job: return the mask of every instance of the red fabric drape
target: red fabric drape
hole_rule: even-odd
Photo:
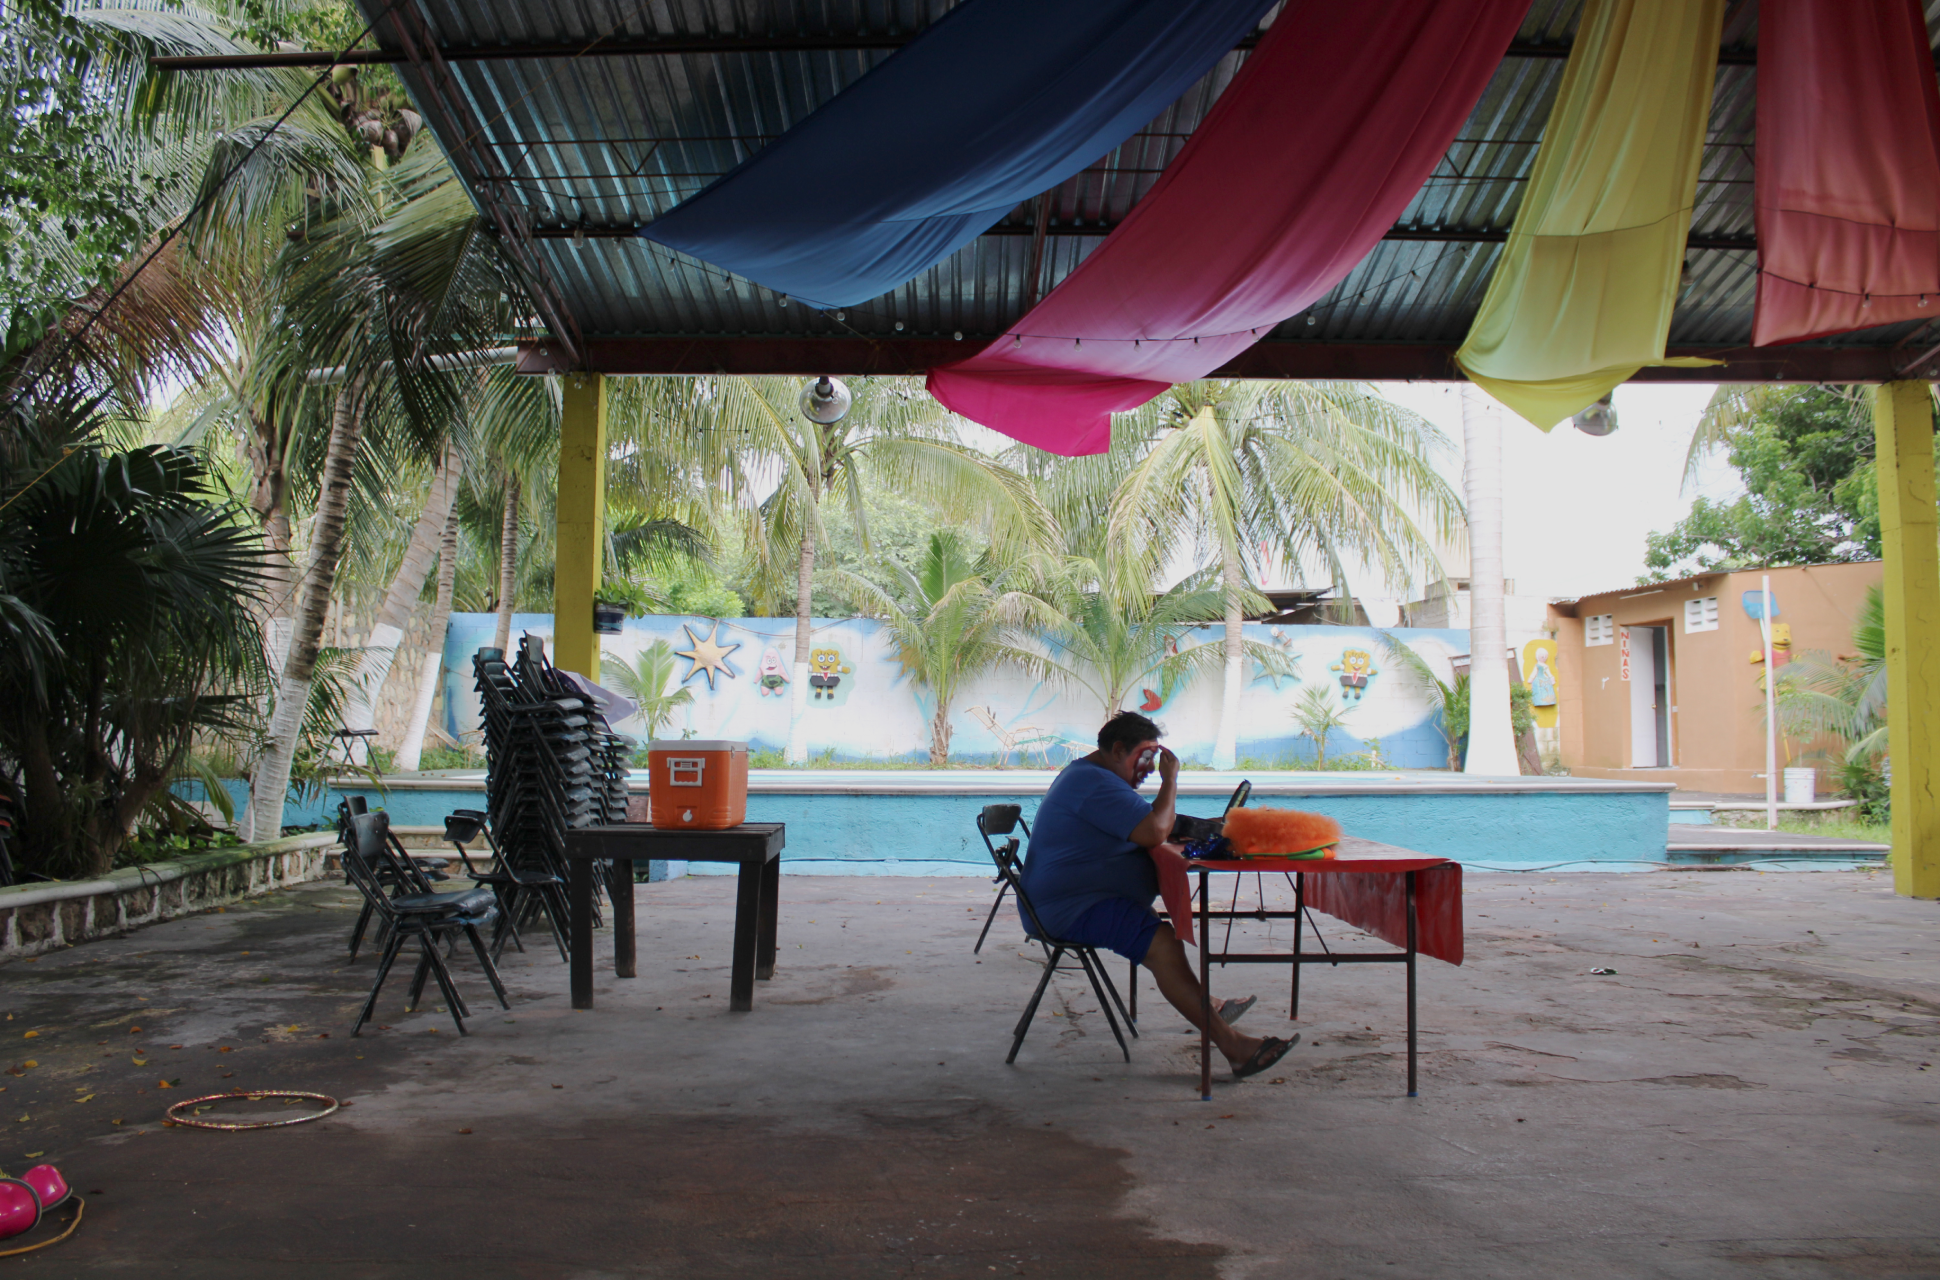
[[[1398,946],[1406,946],[1406,888],[1404,876],[1391,874],[1309,874],[1305,880],[1308,906]],[[1464,937],[1461,910],[1461,865],[1452,863],[1419,872],[1417,891],[1417,946],[1420,953],[1460,966],[1464,958]]]
[[[1293,872],[1303,874],[1307,905],[1400,948],[1406,945],[1406,871],[1417,871],[1417,946],[1420,953],[1458,966],[1464,962],[1461,865],[1438,857],[1400,853],[1359,854],[1350,849],[1324,860],[1258,858],[1197,864],[1169,851],[1153,851],[1159,872],[1162,897],[1177,936],[1193,945],[1191,868],[1201,865],[1228,872]]]
[[[1790,342],[1933,315],[1940,310],[1940,100],[1924,18],[1918,0],[1762,0],[1758,51],[1755,184],[1760,265],[1753,344]]]
[[[1528,0],[1356,0],[1290,0],[1259,47],[1154,188],[1085,261],[1007,334],[970,360],[931,371],[929,390],[954,411],[1037,447],[1067,455],[1103,452],[1109,443],[1109,413],[1143,404],[1171,385],[1205,376],[1337,285],[1391,226],[1442,158],[1494,72],[1528,7]]]

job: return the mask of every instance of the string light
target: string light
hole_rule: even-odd
[[[905,326],[904,322],[899,320],[894,323],[894,330],[900,332],[904,330]]]
[[[962,341],[964,336],[961,330],[953,331],[953,340]]]

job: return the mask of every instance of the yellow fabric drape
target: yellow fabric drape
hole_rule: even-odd
[[[1543,431],[1589,405],[1647,365],[1716,363],[1663,357],[1677,294],[1717,64],[1724,0],[1589,0],[1515,223],[1457,363],[1470,379]]]

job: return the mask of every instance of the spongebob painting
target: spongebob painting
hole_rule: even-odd
[[[1372,665],[1372,655],[1368,650],[1346,649],[1342,654],[1340,662],[1330,665],[1329,670],[1339,673],[1339,679],[1344,703],[1358,702],[1364,695],[1372,679],[1380,673]]]
[[[810,705],[836,706],[845,703],[853,682],[844,678],[853,674],[853,667],[844,661],[841,650],[836,647],[819,647],[811,649],[809,657],[809,669]]]

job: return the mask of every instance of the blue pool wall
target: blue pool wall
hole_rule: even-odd
[[[1244,624],[1246,639],[1281,656],[1287,669],[1274,671],[1250,660],[1237,743],[1238,759],[1277,769],[1307,768],[1315,762],[1316,744],[1300,733],[1292,714],[1306,692],[1319,687],[1341,708],[1346,723],[1326,740],[1329,760],[1375,755],[1368,763],[1382,769],[1431,769],[1444,765],[1449,752],[1429,688],[1388,657],[1388,638],[1405,645],[1444,680],[1453,680],[1452,660],[1469,650],[1466,630]],[[659,733],[748,742],[754,751],[780,751],[788,741],[794,713],[785,683],[796,625],[792,617],[719,619],[660,615],[626,619],[619,634],[601,637],[602,658],[629,663],[657,639],[681,651],[710,636],[734,650],[711,677],[686,657],[676,658],[676,679],[692,698]],[[840,664],[835,693],[811,699],[803,713],[809,754],[831,760],[919,765],[927,761],[935,695],[908,678],[896,645],[879,620],[812,618],[813,652]],[[1082,687],[1003,666],[967,679],[950,707],[952,760],[965,765],[1025,762],[982,722],[987,714],[1013,738],[1030,741],[1034,758],[1057,766],[1092,749],[1104,714],[1095,696]],[[1128,704],[1157,718],[1169,745],[1187,763],[1210,764],[1220,726],[1223,678],[1209,675],[1164,690],[1155,676],[1139,681]],[[496,615],[453,613],[446,636],[439,724],[451,736],[476,743],[480,720],[471,658],[495,636]],[[551,616],[515,613],[511,632],[552,642]],[[1223,642],[1223,627],[1190,627],[1178,640],[1186,648]],[[648,728],[636,715],[612,723],[615,732],[641,738]]]
[[[1666,862],[1670,790],[1560,779],[1503,780],[1497,785],[1464,781],[1412,782],[1401,786],[1302,784],[1296,794],[1273,794],[1276,785],[1256,777],[1253,804],[1304,809],[1333,817],[1353,836],[1451,858],[1473,866]],[[984,804],[1018,803],[1029,822],[1042,798],[1045,775],[1010,789],[987,775],[959,791],[929,790],[944,783],[926,774],[919,790],[860,793],[860,787],[788,790],[785,782],[760,785],[749,796],[748,821],[786,823],[785,870],[800,874],[986,874],[991,865],[973,821]],[[439,826],[452,809],[483,807],[484,793],[476,780],[441,787],[415,783],[391,788],[349,787],[287,810],[290,825],[328,822],[342,794],[362,794],[373,807],[386,808],[398,826]],[[1180,800],[1181,812],[1215,816],[1233,782],[1213,775]],[[694,866],[696,875],[718,869]]]

